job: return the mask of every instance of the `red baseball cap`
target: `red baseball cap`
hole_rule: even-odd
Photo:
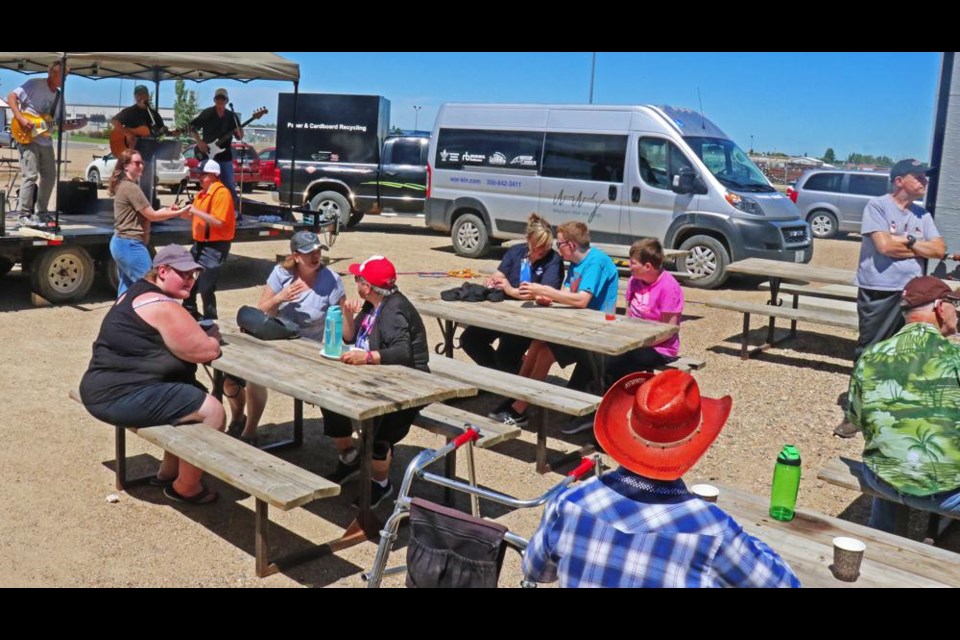
[[[354,263],[349,266],[349,272],[356,276],[360,276],[370,284],[377,287],[388,289],[395,286],[397,274],[394,266],[389,260],[382,256],[372,256],[361,263]]]

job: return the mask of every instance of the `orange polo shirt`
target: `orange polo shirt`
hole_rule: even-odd
[[[235,213],[232,195],[222,182],[217,181],[213,183],[207,191],[201,191],[195,198],[193,205],[202,211],[224,222],[222,226],[212,226],[198,216],[194,216],[192,222],[193,239],[198,242],[233,241],[235,233]]]

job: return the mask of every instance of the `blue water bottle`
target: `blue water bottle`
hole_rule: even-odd
[[[526,257],[522,259],[520,269],[520,283],[527,282],[532,282],[531,267],[530,261]]]
[[[333,358],[339,358],[342,351],[342,325],[343,319],[339,305],[333,305],[328,310],[325,318],[324,335],[324,344],[323,351],[325,356]]]

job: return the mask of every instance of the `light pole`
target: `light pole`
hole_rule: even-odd
[[[589,104],[593,104],[594,84],[595,73],[596,59],[596,52],[592,52],[591,76],[590,81]]]
[[[753,134],[750,134],[750,153],[752,154],[754,153],[753,138],[754,137]]]
[[[419,113],[422,108],[422,106],[413,105],[413,109],[415,110],[415,125],[414,130],[417,131],[418,129],[418,121]]]

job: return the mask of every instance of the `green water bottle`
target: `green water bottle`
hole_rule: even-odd
[[[773,478],[771,492],[771,500],[769,513],[772,518],[783,521],[789,521],[794,518],[796,501],[801,475],[801,460],[799,452],[794,445],[785,445],[777,458]]]

